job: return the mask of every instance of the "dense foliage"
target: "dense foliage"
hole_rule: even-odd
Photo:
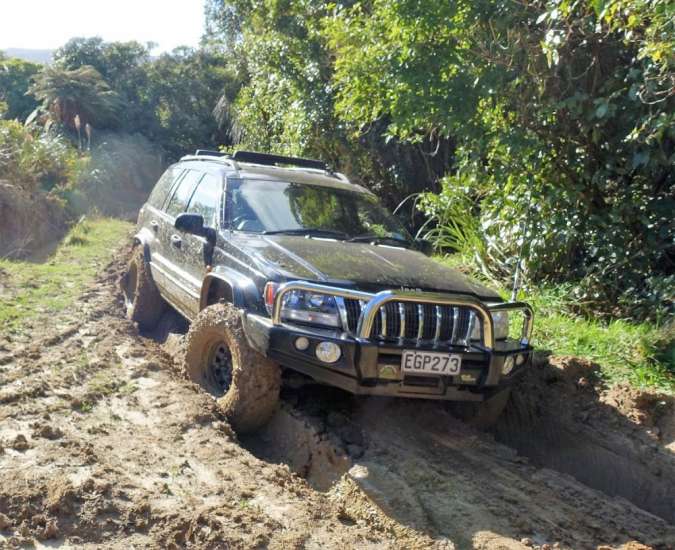
[[[96,146],[110,130],[127,135],[141,134],[159,146],[168,160],[173,160],[191,150],[205,146],[228,145],[232,143],[233,127],[227,105],[235,100],[240,85],[234,69],[220,49],[214,47],[200,49],[180,48],[155,58],[150,55],[151,44],[143,45],[137,42],[106,42],[99,38],[75,38],[55,52],[53,65],[43,67],[18,60],[0,58],[0,118],[54,124],[73,140],[86,141],[84,135],[88,123]]]
[[[576,305],[612,315],[638,317],[661,317],[671,305],[673,286],[673,182],[675,19],[673,4],[665,0],[589,2],[550,1],[421,3],[414,0],[375,0],[329,4],[318,1],[291,2],[287,0],[212,0],[209,10],[212,36],[234,52],[244,84],[234,109],[245,144],[292,153],[320,154],[348,172],[361,172],[367,184],[397,200],[423,189],[431,190],[416,201],[432,222],[430,234],[440,249],[472,253],[477,263],[492,277],[505,278],[512,274],[519,254],[527,281],[573,281]],[[398,170],[386,164],[393,143]]]
[[[142,134],[160,146],[171,160],[191,150],[210,144],[229,144],[231,128],[229,118],[216,118],[213,112],[220,98],[225,97],[233,100],[237,92],[238,84],[229,68],[227,58],[215,48],[195,50],[188,48],[180,48],[155,58],[150,55],[150,45],[143,45],[137,42],[105,42],[99,38],[74,38],[55,53],[55,66],[61,70],[81,70],[86,67],[93,67],[119,98],[122,105],[115,124],[104,124],[97,127],[104,130],[117,127],[119,131],[130,134]]]
[[[151,158],[168,161],[200,146],[232,146],[320,157],[377,192],[391,208],[407,198],[401,211],[415,228],[434,242],[440,252],[460,252],[487,276],[504,283],[512,277],[519,257],[525,284],[567,283],[575,308],[615,317],[662,319],[672,308],[675,254],[673,165],[675,164],[675,5],[672,0],[529,0],[420,2],[416,0],[207,0],[207,33],[200,49],[180,48],[157,58],[150,56],[151,46],[135,42],[109,43],[97,38],[70,40],[55,55],[55,65],[39,70],[34,65],[0,59],[0,118],[25,120],[29,110],[40,102],[50,133],[31,128],[35,146],[19,137],[15,149],[37,146],[57,131],[82,144],[81,129],[94,133],[92,146],[100,166],[114,166],[111,129],[121,136],[116,144],[148,144],[141,149]],[[91,171],[89,186],[104,169]]]
[[[228,2],[214,0],[208,3],[207,17],[209,24],[211,43],[218,43],[229,52],[243,86],[230,110],[233,114],[237,136],[245,146],[254,149],[320,157],[349,174],[375,191],[393,208],[410,192],[439,189],[438,180],[450,168],[450,139],[411,141],[385,135],[387,119],[373,119],[356,134],[337,113],[332,53],[323,27],[333,12],[333,5],[317,1],[292,2],[288,1],[261,2],[246,0]]]

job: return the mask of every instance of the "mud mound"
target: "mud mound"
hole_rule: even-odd
[[[0,181],[0,257],[23,258],[38,252],[52,243],[56,243],[66,231],[66,216],[62,205],[42,193],[30,193],[6,182]]]
[[[612,496],[622,497],[671,523],[675,523],[675,456],[672,445],[673,434],[668,431],[675,413],[671,397],[647,393],[625,386],[607,389],[596,375],[597,370],[593,364],[569,357],[558,357],[530,372],[513,393],[511,402],[496,429],[496,438],[530,459],[533,463],[568,474],[585,484]]]
[[[293,472],[307,480],[312,487],[320,491],[328,491],[353,465],[352,459],[362,457],[364,450],[364,436],[349,418],[349,411],[340,406],[340,401],[349,400],[349,396],[338,391],[313,385],[311,391],[306,388],[302,391],[285,390],[283,394],[284,402],[279,412],[275,415],[267,426],[255,434],[242,437],[241,442],[251,453],[263,460],[276,464],[286,464]]]

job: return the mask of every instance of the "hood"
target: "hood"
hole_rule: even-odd
[[[498,294],[484,286],[476,283],[457,271],[447,267],[417,251],[395,247],[285,235],[264,236],[260,235],[236,234],[230,242],[255,261],[258,269],[270,277],[277,275],[283,278],[318,282],[361,289],[365,291],[377,291],[385,289],[402,289],[470,294],[483,299],[502,301]]]

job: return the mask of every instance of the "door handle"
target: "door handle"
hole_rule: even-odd
[[[172,235],[170,239],[172,245],[178,248],[180,248],[182,244],[182,240],[180,236],[175,234],[173,235]]]
[[[154,231],[157,231],[159,228],[159,222],[155,221],[157,220],[152,220],[150,223],[150,225]]]

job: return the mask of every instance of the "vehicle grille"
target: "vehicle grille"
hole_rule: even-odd
[[[370,338],[385,341],[396,341],[407,340],[464,345],[468,344],[470,334],[474,326],[479,320],[472,308],[421,303],[392,301],[381,307],[373,325]],[[358,321],[365,302],[353,299],[344,299],[349,333],[356,334]]]

